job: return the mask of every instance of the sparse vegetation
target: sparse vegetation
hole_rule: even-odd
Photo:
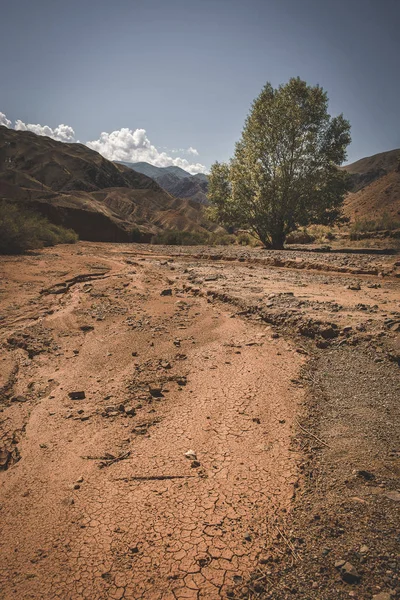
[[[174,230],[166,230],[156,234],[152,239],[152,244],[165,245],[181,245],[185,246],[196,245],[202,245],[208,243],[209,236],[205,233]]]
[[[374,220],[370,219],[363,219],[355,221],[351,227],[350,232],[350,239],[353,240],[365,239],[369,234],[373,234],[384,231],[391,232],[400,229],[400,222],[387,213],[385,213],[379,218]]]
[[[187,232],[176,230],[166,230],[155,235],[152,239],[152,244],[165,245],[177,245],[190,246],[194,245],[223,246],[233,245],[254,246],[259,244],[258,240],[253,236],[246,232],[240,232],[237,234],[231,234],[223,232],[216,233],[196,232]]]
[[[350,124],[342,115],[331,117],[328,113],[328,96],[320,86],[309,86],[299,78],[293,78],[286,84],[275,89],[268,82],[254,103],[245,124],[241,140],[237,143],[234,157],[226,164],[216,162],[211,168],[208,197],[212,206],[208,213],[225,226],[243,227],[252,231],[265,246],[278,249],[283,248],[286,236],[299,227],[311,224],[332,224],[341,217],[341,209],[348,184],[345,172],[336,168],[346,159],[346,149],[350,141]]]
[[[26,251],[62,243],[75,243],[78,239],[77,234],[73,231],[51,223],[44,217],[30,210],[24,206],[2,200],[0,203],[0,254],[20,254]]]

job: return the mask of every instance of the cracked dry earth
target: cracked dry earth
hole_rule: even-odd
[[[140,599],[223,598],[235,596],[277,538],[282,515],[289,511],[298,485],[298,457],[291,444],[297,411],[305,396],[297,378],[305,359],[292,342],[273,335],[268,324],[241,319],[235,307],[211,301],[187,285],[187,264],[176,265],[136,246],[80,243],[75,246],[51,248],[32,256],[1,258],[0,363],[0,598],[5,599]]]

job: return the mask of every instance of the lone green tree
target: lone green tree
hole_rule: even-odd
[[[350,123],[341,116],[331,117],[328,113],[328,96],[320,86],[310,86],[299,78],[292,78],[288,83],[275,89],[268,82],[253,104],[243,130],[241,139],[236,145],[234,157],[227,163],[212,164],[209,181],[210,215],[226,226],[248,228],[269,248],[282,249],[287,235],[296,228],[314,223],[330,225],[340,217],[342,205],[347,188],[346,174],[337,168],[346,159],[346,149],[350,141]]]

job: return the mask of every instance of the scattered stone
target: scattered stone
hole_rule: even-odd
[[[185,454],[185,457],[191,460],[197,460],[197,456],[196,452],[192,450],[188,450]]]
[[[245,541],[250,541],[248,542],[252,541],[252,536],[250,532],[246,532],[248,533],[245,533],[244,538]]]
[[[359,550],[361,554],[365,554],[369,552],[369,547],[365,545],[361,545],[360,550]]]
[[[135,416],[136,414],[136,409],[132,406],[128,407],[125,407],[125,413],[130,416]]]
[[[163,396],[162,391],[162,386],[158,384],[150,384],[149,387],[149,391],[152,397],[158,398]]]
[[[390,593],[386,592],[380,592],[379,594],[373,595],[372,600],[392,600],[392,596]]]
[[[351,584],[355,584],[359,582],[361,578],[354,566],[350,563],[349,562],[345,562],[345,563],[340,569],[340,574],[342,579],[347,583]]]
[[[18,402],[23,403],[28,401],[28,400],[25,396],[19,395],[12,398],[11,397],[11,402]]]
[[[372,473],[366,470],[357,470],[359,471],[355,471],[355,475],[360,478],[362,478],[368,481],[371,481],[375,479],[375,475]]]
[[[80,327],[80,330],[84,332],[86,332],[94,330],[94,326],[90,325],[84,325]]]
[[[83,391],[75,391],[73,392],[69,392],[68,395],[70,399],[75,400],[80,400],[85,399],[85,392]]]
[[[137,357],[138,356],[138,352],[137,351],[133,351],[132,354],[133,357]]]
[[[400,492],[395,490],[392,490],[385,492],[385,494],[384,494],[387,498],[397,502],[400,502]]]
[[[194,468],[198,468],[202,465],[201,464],[199,461],[195,460],[191,462],[191,467]]]
[[[162,290],[160,294],[160,296],[172,296],[172,290],[171,288],[167,288],[167,289]]]
[[[277,333],[272,333],[271,338],[273,339],[277,339],[281,336]]]
[[[346,561],[344,560],[339,560],[334,563],[334,567],[337,569],[339,569],[345,565]]]

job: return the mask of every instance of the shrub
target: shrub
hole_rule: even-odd
[[[209,243],[209,238],[208,234],[200,232],[191,232],[175,230],[166,230],[156,234],[152,239],[152,244],[165,245],[201,245]]]
[[[54,245],[60,243],[75,243],[78,237],[74,231],[52,224],[44,217],[28,209],[24,206],[2,200],[0,203],[0,254],[20,254],[30,250]]]
[[[368,233],[372,233],[380,231],[393,231],[400,228],[400,222],[387,213],[384,213],[380,218],[375,220],[369,219],[361,219],[354,222],[350,230],[350,239],[354,240],[361,239]]]
[[[306,229],[303,229],[294,231],[287,235],[286,239],[286,243],[291,244],[309,244],[315,241],[315,237],[309,234]]]
[[[248,232],[244,231],[240,231],[242,232],[238,232],[236,239],[238,244],[244,246],[249,246],[254,247],[260,244],[259,240],[258,240]]]
[[[235,244],[237,238],[233,235],[225,233],[213,233],[215,234],[210,234],[208,242],[208,244],[215,246],[220,245],[225,246]]]

